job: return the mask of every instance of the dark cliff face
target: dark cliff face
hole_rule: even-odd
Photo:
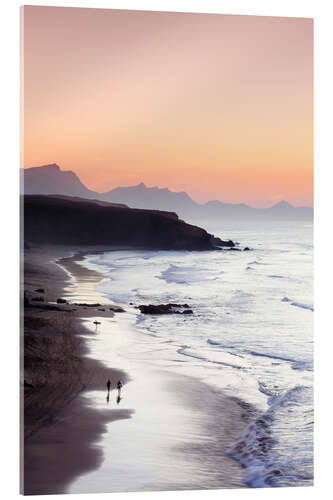
[[[173,249],[206,250],[213,249],[212,236],[203,229],[188,224],[178,219],[176,213],[124,208],[101,204],[88,200],[81,201],[51,196],[27,195],[24,198],[24,239],[28,242],[40,244],[81,245],[119,245],[158,249]]]

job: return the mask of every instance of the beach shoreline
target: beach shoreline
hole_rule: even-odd
[[[89,332],[82,320],[97,316],[101,317],[112,318],[114,314],[111,310],[101,311],[96,308],[83,308],[65,304],[62,311],[45,311],[27,307],[25,317],[47,320],[50,331],[59,328],[59,322],[54,321],[56,317],[70,318],[71,322],[69,330],[71,338],[80,339],[79,345],[75,347],[81,366],[72,371],[81,374],[77,378],[70,393],[62,392],[49,415],[41,419],[38,429],[33,421],[34,415],[28,412],[24,458],[24,494],[65,493],[74,479],[98,468],[105,458],[103,448],[94,446],[107,431],[110,422],[131,418],[139,408],[128,408],[107,410],[99,408],[98,411],[86,404],[85,396],[92,391],[106,391],[105,385],[107,378],[111,378],[114,387],[115,381],[120,378],[125,382],[129,380],[129,373],[108,366],[87,356],[87,346],[82,338]],[[215,433],[216,439],[210,439],[209,456],[212,461],[218,456],[222,471],[211,481],[203,484],[201,488],[217,488],[244,487],[241,465],[227,455],[227,448],[239,435],[246,426],[250,417],[251,409],[245,409],[238,400],[214,391],[208,386],[190,377],[177,378],[174,374],[163,372],[160,376],[160,387],[170,387],[175,400],[174,404],[187,406],[189,414],[199,413],[206,426],[210,421],[210,434]],[[43,287],[47,290],[50,285],[50,292],[45,294],[45,299],[53,303],[58,296],[66,298],[66,293],[75,286],[83,303],[96,297],[96,286],[105,276],[87,268],[81,263],[85,255],[103,251],[101,248],[78,248],[50,247],[40,249],[30,249],[26,254],[25,268],[26,272],[25,291],[31,291]],[[194,482],[188,485],[170,484],[169,488],[162,484],[151,484],[148,490],[155,491],[161,489],[200,489]],[[193,442],[187,451],[193,457],[202,453],[201,446]],[[34,389],[28,389],[26,410],[30,408],[29,400],[33,399]],[[131,383],[136,393],[141,390],[135,377]],[[42,406],[41,395],[35,396]],[[42,335],[45,326],[38,329]],[[141,402],[136,400],[135,404],[139,407]],[[124,487],[121,491],[132,491]],[[205,409],[201,408],[205,400]],[[64,461],[58,459],[64,456]],[[152,376],[158,375],[152,372]]]
[[[93,310],[75,310],[66,304],[61,305],[61,310],[49,311],[34,307],[47,302],[54,303],[59,298],[64,296],[64,289],[72,282],[69,274],[57,264],[59,259],[71,259],[80,249],[59,247],[30,248],[24,255],[24,292],[32,307],[25,307],[22,311],[24,318],[22,345],[22,353],[25,357],[21,383],[21,411],[24,424],[24,436],[21,443],[21,492],[27,494],[63,493],[67,485],[75,476],[98,465],[102,455],[91,447],[103,430],[104,421],[128,417],[127,412],[120,411],[115,415],[99,416],[85,408],[79,400],[79,395],[91,389],[104,390],[107,378],[111,378],[113,390],[118,379],[126,382],[127,376],[123,371],[107,369],[103,364],[86,356],[87,348],[81,337],[90,332],[82,325],[81,317],[93,316]],[[59,354],[74,357],[73,362],[64,367],[58,366],[58,360],[53,359],[52,350]],[[84,279],[92,285],[101,278],[98,274],[87,271]],[[84,427],[79,426],[82,420],[74,417],[83,411],[85,415]],[[114,312],[110,311],[106,313],[99,311],[100,315],[114,316]],[[31,299],[42,296],[44,302],[35,301]],[[23,387],[24,380],[33,387]],[[34,291],[44,289],[44,293]],[[71,425],[71,421],[75,421],[75,425]],[[48,350],[45,354],[45,344]]]

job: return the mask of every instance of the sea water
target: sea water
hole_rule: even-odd
[[[263,222],[265,223],[236,222],[215,227],[204,226],[218,237],[230,238],[238,244],[238,248],[250,247],[250,251],[119,251],[87,256],[84,265],[97,269],[106,277],[98,286],[99,291],[114,302],[123,305],[132,312],[132,326],[136,333],[134,341],[127,345],[127,355],[134,359],[180,374],[193,376],[251,404],[256,408],[257,417],[251,421],[237,441],[231,444],[229,453],[244,466],[244,481],[251,487],[280,486],[304,486],[313,484],[313,297],[312,289],[313,255],[313,228],[310,222]],[[154,316],[141,314],[136,305],[171,303],[189,304],[194,315],[170,315]]]

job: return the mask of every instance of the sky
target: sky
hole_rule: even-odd
[[[27,168],[56,162],[63,170],[73,170],[90,189],[104,191],[120,186],[134,185],[144,181],[147,186],[167,187],[173,191],[185,191],[198,203],[216,199],[226,202],[244,202],[258,207],[269,206],[283,199],[295,205],[313,205],[313,19],[298,18],[179,13],[29,6],[22,9],[23,166]]]

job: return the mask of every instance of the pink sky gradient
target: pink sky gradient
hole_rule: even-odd
[[[213,198],[228,202],[246,202],[256,206],[267,206],[283,198],[296,205],[313,205],[313,23],[312,19],[129,11],[97,9],[28,6],[23,9],[24,73],[24,168],[55,162],[63,169],[74,170],[89,188],[102,191],[121,185],[131,185],[142,182],[179,191],[186,190],[195,200],[203,202]]]

